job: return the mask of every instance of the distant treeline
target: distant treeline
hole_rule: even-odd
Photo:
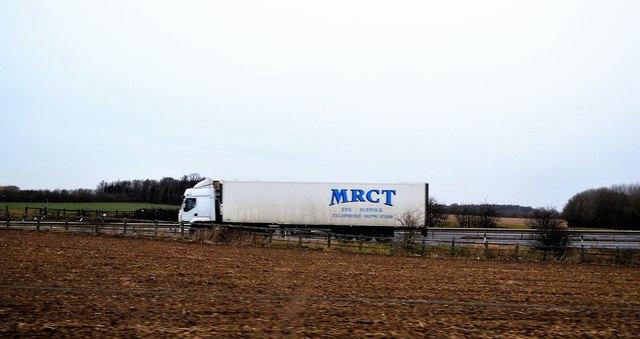
[[[160,180],[133,180],[117,181],[108,183],[103,180],[96,189],[96,195],[101,196],[104,202],[142,202],[177,205],[181,204],[181,197],[185,190],[192,187],[198,182],[205,179],[196,173],[189,175],[184,175],[181,179],[177,180],[169,177],[166,177]]]
[[[640,230],[640,184],[632,185],[619,185],[606,188],[590,189],[577,194],[570,199],[562,212],[562,216],[567,222],[570,227],[605,228],[630,229]]]
[[[584,228],[598,228],[640,230],[640,184],[631,184],[629,185],[618,185],[607,188],[590,189],[574,195],[567,203],[561,213],[558,213],[562,219],[566,220],[569,227]],[[517,217],[524,218],[531,217],[536,209],[515,205],[475,204],[453,204],[448,206],[443,206],[444,213],[455,215],[459,223],[463,219],[459,216]]]
[[[531,216],[535,209],[533,207],[516,205],[496,204],[452,204],[446,207],[446,213],[454,215],[462,210],[466,210],[472,212],[471,214],[481,214],[485,211],[490,211],[490,214],[499,217],[524,218]]]
[[[113,182],[101,181],[95,189],[76,189],[68,190],[64,189],[48,190],[21,190],[16,186],[0,186],[0,202],[54,202],[59,203],[74,202],[137,202],[163,204],[177,205],[181,204],[181,197],[185,190],[193,186],[204,178],[197,174],[190,174],[177,179],[166,177],[159,180],[120,180]]]

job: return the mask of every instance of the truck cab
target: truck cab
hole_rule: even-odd
[[[193,188],[186,189],[179,213],[179,221],[192,224],[197,223],[214,223],[217,221],[217,217],[219,210],[219,205],[216,194],[217,190],[215,186],[219,186],[219,182],[210,179],[206,179],[196,184]]]

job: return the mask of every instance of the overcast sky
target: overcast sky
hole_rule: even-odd
[[[173,177],[196,173],[217,179],[305,181],[429,182],[431,195],[444,203],[496,203],[561,207],[576,193],[591,188],[640,182],[640,1],[234,1],[0,1],[0,185],[16,185],[23,189],[94,188],[102,181]]]

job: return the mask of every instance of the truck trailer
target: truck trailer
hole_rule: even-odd
[[[179,221],[190,224],[192,228],[229,224],[238,225],[280,227],[296,227],[329,229],[337,235],[354,235],[372,237],[392,237],[394,230],[408,226],[423,227],[426,223],[426,209],[428,198],[428,183],[360,183],[284,182],[220,180],[205,179],[185,191],[179,215]],[[407,216],[411,216],[414,225],[407,225]]]

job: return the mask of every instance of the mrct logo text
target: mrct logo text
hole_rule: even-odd
[[[384,205],[393,206],[393,198],[396,194],[396,190],[380,190],[374,189],[366,191],[361,189],[331,189],[331,201],[330,206],[343,203],[363,202],[378,203],[384,202]]]

